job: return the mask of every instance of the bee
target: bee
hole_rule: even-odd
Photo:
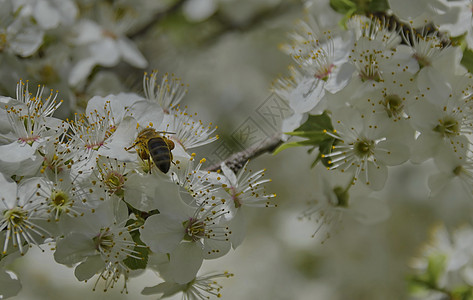
[[[159,170],[166,174],[169,170],[173,157],[171,150],[175,149],[174,148],[174,142],[160,134],[169,133],[167,132],[158,132],[152,128],[145,128],[140,132],[135,140],[134,144],[129,147],[124,149],[128,151],[135,146],[139,157],[144,161],[148,161],[149,169],[151,173],[151,159]]]

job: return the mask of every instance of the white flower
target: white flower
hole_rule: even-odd
[[[27,248],[34,244],[39,246],[50,233],[41,226],[41,222],[47,220],[46,208],[45,205],[39,197],[37,197],[35,188],[37,184],[37,179],[32,179],[26,180],[23,184],[18,187],[16,183],[8,181],[1,173],[0,176],[0,232],[5,232],[2,254],[6,254],[10,243],[23,254],[26,252]]]
[[[89,191],[84,189],[76,184],[74,178],[70,179],[69,176],[63,176],[59,177],[56,173],[55,179],[51,180],[39,179],[36,185],[38,189],[37,195],[47,207],[46,211],[48,217],[48,221],[59,221],[64,215],[68,215],[72,217],[82,216],[85,212],[93,210],[100,203],[97,194],[89,194]]]
[[[16,1],[2,0],[0,3],[2,9],[0,13],[0,49],[8,53],[8,52],[25,57],[31,56],[33,54],[39,49],[43,42],[44,30],[30,20],[30,18],[13,14],[15,13],[13,5]]]
[[[187,300],[203,300],[210,299],[211,295],[221,299],[221,291],[223,287],[217,283],[216,278],[228,278],[233,277],[232,273],[225,272],[221,273],[215,273],[197,276],[189,282],[185,283],[176,283],[171,280],[167,280],[164,282],[152,287],[147,287],[143,289],[142,294],[147,295],[162,294],[158,299],[169,297],[178,293],[182,293],[182,299]]]
[[[180,102],[187,92],[187,86],[182,83],[179,78],[174,77],[172,73],[169,79],[169,73],[165,73],[163,76],[160,84],[157,83],[157,71],[153,71],[149,77],[146,72],[143,79],[143,86],[145,97],[149,101],[158,103],[161,107],[165,113],[169,113],[171,109],[176,107]]]
[[[453,31],[453,36],[457,36],[464,32],[466,25],[459,22],[466,19],[459,17],[468,11],[468,7],[465,2],[470,2],[468,1],[429,0],[404,1],[394,0],[388,0],[389,5],[395,15],[403,21],[410,24],[415,28],[425,26],[432,22],[441,28],[448,30],[456,25],[456,27],[461,26],[457,30]]]
[[[301,218],[305,218],[310,220],[314,220],[316,224],[316,228],[312,237],[316,236],[321,239],[322,243],[329,238],[339,225],[346,217],[350,217],[363,224],[372,225],[384,221],[390,216],[390,211],[385,201],[371,197],[369,191],[358,186],[352,186],[351,180],[347,180],[340,176],[335,176],[321,167],[317,167],[317,179],[314,185],[314,193],[307,209],[301,214]],[[346,186],[340,186],[339,182],[344,182]]]
[[[388,127],[384,124],[378,124],[371,113],[366,114],[358,112],[355,108],[340,109],[334,113],[333,118],[334,133],[328,133],[336,139],[331,152],[321,157],[328,157],[330,165],[329,169],[338,169],[343,172],[352,172],[354,182],[359,179],[373,189],[378,190],[382,189],[387,178],[387,166],[400,164],[406,161],[409,157],[409,148],[401,142],[387,139],[386,134]]]
[[[126,225],[128,218],[128,210],[125,204],[117,199],[112,198],[102,203],[97,209],[78,218],[73,218],[65,219],[63,223],[64,237],[58,241],[54,255],[55,260],[59,263],[70,265],[71,264],[80,263],[76,266],[75,273],[76,277],[81,281],[89,279],[97,273],[100,274],[97,280],[96,285],[101,278],[105,281],[105,290],[111,287],[120,280],[121,276],[124,276],[124,285],[123,289],[126,290],[126,285],[129,270],[123,261],[128,257],[140,259],[139,254],[135,249],[137,245],[133,240],[130,233],[131,228]]]
[[[472,262],[473,229],[469,226],[463,226],[450,233],[443,225],[439,225],[434,228],[431,240],[424,248],[422,252],[422,256],[414,259],[411,264],[416,270],[420,274],[419,278],[433,278],[427,283],[428,287],[432,287],[431,293],[442,294],[450,292],[459,287],[467,286],[471,288],[472,283],[473,260]]]
[[[411,118],[412,127],[421,133],[417,138],[413,148],[413,154],[411,158],[412,162],[421,162],[429,158],[434,156],[438,153],[438,149],[445,145],[449,146],[450,151],[458,153],[463,153],[470,143],[466,136],[471,134],[473,126],[469,101],[472,92],[465,89],[454,92],[450,87],[441,93],[426,93],[422,92],[416,100],[410,104],[409,111]],[[449,148],[441,148],[445,150]]]
[[[77,46],[81,46],[82,52],[77,51],[78,56],[69,76],[69,84],[75,86],[83,82],[91,72],[96,65],[100,65],[109,67],[117,65],[122,59],[136,68],[145,68],[148,64],[146,59],[140,52],[135,44],[125,36],[125,32],[129,27],[131,19],[122,16],[121,20],[115,20],[116,16],[112,16],[116,11],[110,8],[106,8],[107,4],[102,3],[97,12],[100,16],[99,19],[103,22],[103,27],[91,20],[82,19],[74,28],[76,37],[71,41]]]
[[[198,147],[208,144],[218,139],[218,135],[212,136],[212,134],[216,131],[217,127],[212,127],[212,123],[206,126],[202,121],[193,119],[192,117],[198,114],[191,115],[186,112],[186,110],[181,110],[177,108],[171,111],[170,115],[166,115],[160,128],[173,133],[170,137],[172,140],[178,143],[186,150],[192,149]]]
[[[18,252],[10,254],[3,256],[0,262],[0,299],[6,299],[17,295],[20,291],[22,287],[21,283],[16,274],[11,271],[6,269],[7,266],[19,256]]]
[[[225,208],[231,213],[226,217],[231,219],[229,226],[232,230],[232,234],[230,240],[234,249],[242,243],[247,232],[248,210],[253,207],[275,207],[277,206],[269,201],[277,195],[275,194],[268,194],[265,189],[265,184],[272,181],[269,179],[262,179],[265,174],[265,169],[254,172],[247,168],[248,161],[236,174],[222,162],[221,169],[223,173],[222,177],[218,174],[213,174],[217,182],[221,184],[220,192],[215,192],[217,200],[225,203]]]
[[[12,1],[14,11],[19,11],[21,16],[25,18],[29,17],[34,19],[41,28],[47,30],[56,28],[62,25],[71,25],[74,21],[78,13],[78,9],[74,1],[68,0],[18,0]]]
[[[429,176],[428,182],[432,197],[440,196],[445,198],[445,200],[454,201],[454,199],[469,199],[466,201],[473,199],[473,163],[470,150],[466,153],[453,153],[446,144],[439,148],[434,158],[436,164],[439,169],[439,172]]]
[[[189,21],[196,22],[200,22],[205,20],[214,14],[218,7],[218,0],[191,0],[185,2],[183,6],[183,11],[184,15]]]
[[[376,40],[384,45],[383,49],[389,50],[393,49],[403,41],[399,35],[399,31],[396,27],[396,24],[391,24],[384,19],[381,20],[377,18],[370,18],[360,15],[355,15],[347,21],[346,27],[354,33],[357,40],[362,37],[366,37],[370,40]]]
[[[210,259],[220,257],[227,253],[230,248],[229,238],[230,232],[222,217],[227,213],[219,204],[210,205],[206,202],[194,207],[185,204],[179,197],[178,186],[174,187],[174,193],[164,193],[157,188],[156,204],[160,213],[148,217],[144,225],[140,228],[141,238],[149,247],[153,251],[159,253],[170,253],[170,266],[173,280],[178,283],[185,283],[194,278],[202,263],[203,259]]]
[[[311,110],[319,104],[323,99],[326,91],[331,93],[335,93],[344,88],[351,80],[354,69],[352,65],[348,63],[348,57],[353,44],[352,39],[339,36],[333,36],[328,33],[324,35],[318,36],[313,31],[309,31],[308,37],[301,41],[297,40],[293,48],[292,56],[297,64],[298,68],[290,68],[291,76],[286,79],[279,79],[276,83],[274,90],[279,96],[288,101],[291,108],[297,113],[305,113]]]
[[[67,130],[68,126],[62,121],[51,116],[62,102],[56,102],[57,92],[55,94],[51,91],[50,95],[44,99],[42,97],[44,87],[39,86],[35,96],[31,95],[28,88],[28,83],[24,84],[21,80],[17,85],[17,99],[1,98],[1,109],[5,109],[8,117],[9,124],[9,128],[2,129],[9,132],[3,136],[6,140],[0,146],[0,150],[3,154],[0,161],[4,170],[11,169],[9,165],[22,162],[28,160],[32,160],[37,162],[34,166],[39,166],[40,162],[36,150],[49,141],[56,139]]]

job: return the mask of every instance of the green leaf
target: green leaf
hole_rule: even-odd
[[[134,270],[142,269],[146,269],[149,255],[149,250],[145,246],[141,247],[138,246],[134,247],[134,255],[140,258],[130,257],[130,256],[126,258],[123,262],[129,269]]]
[[[305,138],[310,139],[315,141],[319,140],[321,142],[327,139],[327,134],[323,131],[293,131],[295,132],[291,132],[285,133],[292,136],[296,136]]]
[[[428,257],[428,260],[427,273],[429,277],[429,281],[433,286],[437,286],[438,281],[440,277],[445,270],[446,258],[445,254],[441,253],[434,253]]]
[[[464,286],[459,286],[454,288],[451,293],[453,295],[453,299],[466,300],[472,300],[473,298],[473,288],[470,286],[462,285]]]
[[[377,12],[384,12],[388,10],[389,8],[389,4],[388,6],[387,0],[371,0],[371,1],[368,6],[368,12],[372,13]]]
[[[327,112],[325,112],[319,115],[309,115],[308,120],[298,128],[294,132],[298,132],[305,131],[303,132],[318,131],[323,131],[324,129],[328,131],[332,131],[333,129],[332,125],[331,120]]]
[[[126,266],[132,270],[142,269],[146,269],[149,255],[149,250],[147,246],[142,242],[140,238],[140,234],[138,230],[134,230],[130,232],[130,233],[134,242],[137,244],[134,248],[134,255],[137,258],[133,257],[128,257],[123,261]]]
[[[142,269],[146,269],[149,255],[149,248],[141,241],[140,234],[138,230],[133,230],[129,232],[131,236],[136,245],[133,250],[135,257],[128,257],[123,261],[126,266],[132,270]],[[137,228],[143,224],[145,220],[133,220],[131,219],[127,221],[127,225],[133,228]]]
[[[294,147],[303,146],[314,146],[309,153],[310,153],[316,148],[320,145],[325,144],[332,146],[334,138],[327,134],[327,131],[333,131],[331,120],[327,112],[325,112],[319,115],[309,115],[308,120],[293,132],[288,132],[286,134],[303,138],[307,139],[302,141],[291,142],[285,143],[278,147],[273,153],[274,155],[286,149]]]
[[[349,0],[330,0],[330,6],[337,12],[342,14],[346,14],[349,12],[356,11],[356,5],[353,1]]]
[[[463,51],[463,56],[461,62],[462,65],[471,73],[473,73],[473,51],[469,49],[465,49],[464,53]]]
[[[289,148],[303,146],[307,146],[314,145],[315,141],[311,140],[303,140],[305,141],[301,141],[285,143],[279,146],[273,153],[273,155],[275,155],[280,152],[284,150]]]

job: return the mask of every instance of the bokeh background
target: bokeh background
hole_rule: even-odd
[[[321,171],[309,168],[314,156],[307,155],[307,149],[293,148],[275,155],[265,154],[249,162],[252,170],[267,168],[267,177],[274,179],[268,186],[268,192],[276,192],[278,207],[255,210],[246,239],[242,245],[222,258],[205,262],[201,273],[227,270],[235,274],[233,278],[219,280],[223,287],[223,299],[299,300],[391,300],[408,299],[406,277],[410,270],[410,259],[420,254],[421,246],[428,240],[431,227],[443,220],[450,229],[470,220],[468,210],[462,210],[463,202],[451,198],[447,205],[428,198],[427,177],[434,169],[429,162],[419,166],[409,165],[391,169],[387,187],[375,196],[387,202],[392,216],[385,222],[371,226],[362,225],[350,219],[344,220],[323,244],[319,237],[311,238],[316,227],[315,222],[298,218],[313,198],[316,178]],[[166,72],[173,73],[189,85],[187,94],[182,102],[205,123],[211,122],[218,126],[219,140],[199,150],[198,155],[217,163],[216,149],[221,146],[230,151],[237,151],[276,132],[257,111],[272,101],[271,84],[281,74],[286,74],[291,59],[281,51],[280,45],[287,42],[297,20],[304,17],[304,2],[296,0],[211,0],[205,1],[190,0],[186,1],[158,1],[159,5],[150,1],[138,1],[153,8],[153,12],[162,12],[158,22],[142,21],[153,25],[143,32],[137,33],[136,27],[131,27],[129,34],[149,61],[148,69],[138,69],[122,63],[114,67],[97,67],[84,86],[72,90],[60,82],[51,82],[48,86],[59,89],[60,97],[66,101],[59,113],[64,118],[74,111],[83,109],[92,95],[115,94],[124,91],[142,93],[142,72],[157,69],[162,75]],[[50,250],[44,247],[43,252],[35,247],[25,257],[18,260],[12,267],[22,280],[23,289],[13,300],[88,299],[156,299],[158,296],[144,296],[140,294],[142,287],[156,285],[159,281],[158,275],[150,271],[131,279],[128,285],[129,294],[120,294],[120,286],[104,293],[99,288],[93,293],[94,280],[85,284],[77,281],[71,269],[55,263]],[[259,131],[254,140],[247,141],[238,140],[238,131],[246,128]],[[130,1],[102,1],[120,7],[133,6]],[[94,1],[79,1],[83,6],[92,7]],[[327,0],[314,1],[314,5],[327,6]],[[41,77],[33,77],[32,82],[41,84]],[[31,74],[26,70],[22,75],[25,79]],[[188,2],[197,2],[193,7]]]

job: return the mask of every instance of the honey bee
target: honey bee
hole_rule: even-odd
[[[148,161],[149,170],[151,174],[151,159],[159,170],[166,174],[169,170],[173,157],[171,150],[175,149],[174,148],[174,142],[160,134],[169,133],[167,132],[158,132],[152,128],[144,128],[138,135],[133,145],[126,149],[127,151],[135,147],[137,151],[139,157],[144,161]]]

